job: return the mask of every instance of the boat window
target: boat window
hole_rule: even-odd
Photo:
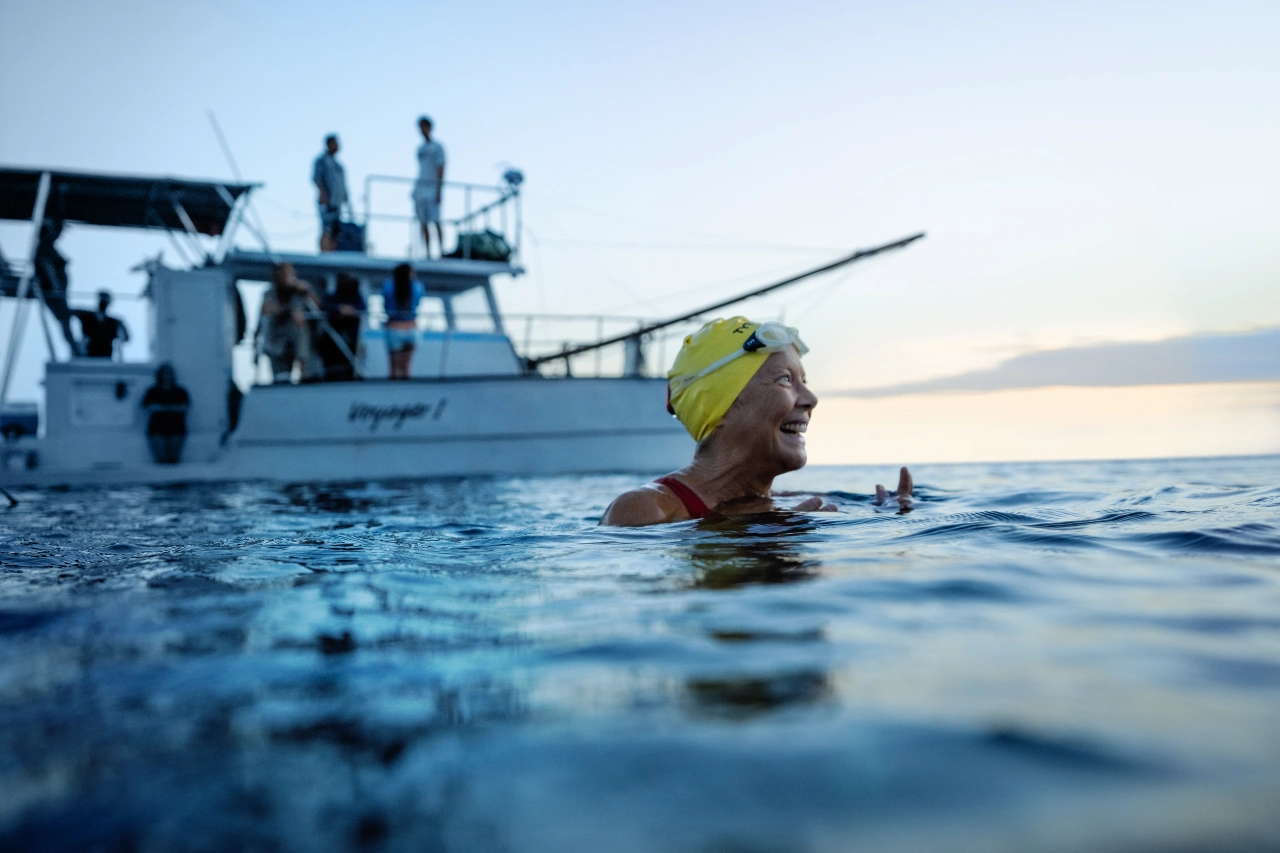
[[[492,333],[496,331],[483,288],[474,288],[454,297],[453,305],[457,320],[457,330],[467,332]]]

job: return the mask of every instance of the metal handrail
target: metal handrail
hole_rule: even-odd
[[[462,190],[464,197],[464,215],[455,218],[442,220],[442,224],[449,225],[461,236],[464,228],[483,215],[487,228],[490,213],[498,210],[501,214],[501,233],[511,247],[513,256],[518,256],[520,251],[522,224],[521,196],[518,182],[510,182],[503,185],[491,185],[447,180],[440,183],[441,190]],[[395,175],[371,174],[365,177],[363,200],[365,223],[380,221],[414,222],[417,218],[411,214],[375,213],[372,209],[372,187],[375,182],[415,185],[419,179]],[[494,193],[497,198],[472,211],[472,192]],[[513,212],[514,230],[508,233],[508,204]],[[463,257],[470,258],[470,243],[466,244]]]
[[[498,328],[488,330],[459,328],[459,321],[480,320],[492,322],[493,314],[486,312],[452,312],[453,328],[448,327],[450,314],[438,311],[420,311],[414,317],[429,324],[420,331],[446,335],[476,333],[486,333],[506,338],[526,365],[532,353],[565,347],[567,343],[564,335],[551,334],[549,329],[533,336],[533,322],[538,321],[556,324],[577,324],[588,323],[594,326],[597,338],[602,334],[606,324],[626,324],[630,326],[644,326],[644,318],[628,315],[545,313],[509,313],[502,316],[508,324],[526,324],[525,333],[520,340]],[[364,363],[359,351],[353,352],[327,322],[326,314],[318,306],[310,305],[307,312],[310,319],[319,321],[317,334],[330,336],[360,377],[364,375]],[[243,343],[253,347],[255,372],[263,355],[264,327],[260,321],[259,327]],[[386,311],[367,308],[355,313],[363,319],[362,331],[375,331],[379,329],[368,321],[375,319],[385,320]],[[598,349],[594,353],[594,369],[588,365],[585,372],[573,375],[594,376],[605,375],[606,366]],[[669,333],[652,335],[653,342],[661,341],[664,354],[666,340],[678,334],[673,328]],[[255,377],[253,384],[277,384],[270,381],[260,383]],[[567,363],[568,359],[557,357],[559,361]]]
[[[453,220],[445,220],[450,224],[457,224],[493,209],[514,198],[519,194],[518,190],[509,186],[492,185],[467,182],[445,181],[441,183],[441,189],[460,189],[468,193],[472,191],[492,192],[498,194],[499,198],[479,209],[466,212],[463,216]],[[413,185],[419,181],[415,178],[378,174],[372,174],[365,177],[364,201],[365,221],[382,220],[414,221],[415,217],[410,214],[395,214],[373,213],[371,209],[371,188],[374,181]]]

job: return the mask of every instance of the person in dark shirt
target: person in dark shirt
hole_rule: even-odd
[[[42,294],[43,301],[58,322],[65,339],[74,355],[83,355],[83,345],[73,334],[71,320],[74,314],[67,304],[68,281],[68,261],[57,249],[55,244],[62,232],[64,225],[63,220],[46,218],[41,225],[34,260],[34,272]]]
[[[186,434],[186,415],[190,405],[189,393],[176,383],[176,375],[172,365],[164,364],[157,369],[155,383],[144,395],[141,404],[150,414],[147,429],[147,436],[155,462],[162,464],[174,464],[179,461]]]
[[[358,347],[362,313],[366,310],[358,279],[346,274],[338,274],[335,291],[326,296],[322,306],[329,326],[343,343],[350,354],[355,355]],[[350,381],[356,378],[353,364],[327,331],[321,330],[315,338],[315,348],[324,364],[324,381]]]
[[[107,315],[106,311],[111,302],[111,295],[105,291],[100,291],[98,295],[98,311],[77,310],[73,312],[80,321],[84,351],[86,357],[113,359],[116,341],[123,343],[129,341],[129,335],[125,324],[118,319]]]

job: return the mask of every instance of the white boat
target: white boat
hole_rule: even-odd
[[[503,474],[507,475],[667,471],[688,461],[694,442],[665,409],[665,379],[645,375],[645,344],[654,334],[694,320],[719,305],[584,346],[565,346],[540,356],[516,350],[494,296],[493,276],[522,274],[517,253],[502,261],[461,257],[410,261],[425,290],[410,381],[390,381],[378,292],[400,259],[353,252],[294,254],[231,249],[236,226],[242,223],[253,185],[0,168],[0,218],[30,219],[35,232],[44,221],[166,229],[178,248],[201,253],[188,269],[172,269],[156,261],[147,264],[151,359],[137,364],[92,357],[58,360],[44,312],[65,320],[65,294],[40,283],[38,239],[33,234],[31,262],[23,272],[10,268],[3,292],[17,300],[0,393],[2,409],[16,357],[25,306],[35,304],[49,341],[39,430],[6,429],[0,479],[5,487],[250,480],[310,482]],[[275,263],[292,263],[301,279],[330,288],[339,273],[356,277],[369,298],[354,362],[359,381],[235,385],[236,347],[246,348],[240,284],[269,281]],[[191,398],[185,446],[177,464],[157,464],[149,449],[142,398],[159,364],[169,363]],[[460,234],[475,230],[483,215],[511,210],[518,236],[519,182],[511,181],[492,202],[451,223]],[[615,376],[572,376],[571,366],[607,346],[626,350]],[[463,294],[484,295],[485,325],[465,324],[452,307]],[[910,242],[915,237],[839,260],[833,267]]]

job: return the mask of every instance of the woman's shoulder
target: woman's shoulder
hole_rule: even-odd
[[[609,505],[599,523],[608,526],[644,526],[685,520],[690,517],[679,499],[669,488],[654,482],[622,494]]]

